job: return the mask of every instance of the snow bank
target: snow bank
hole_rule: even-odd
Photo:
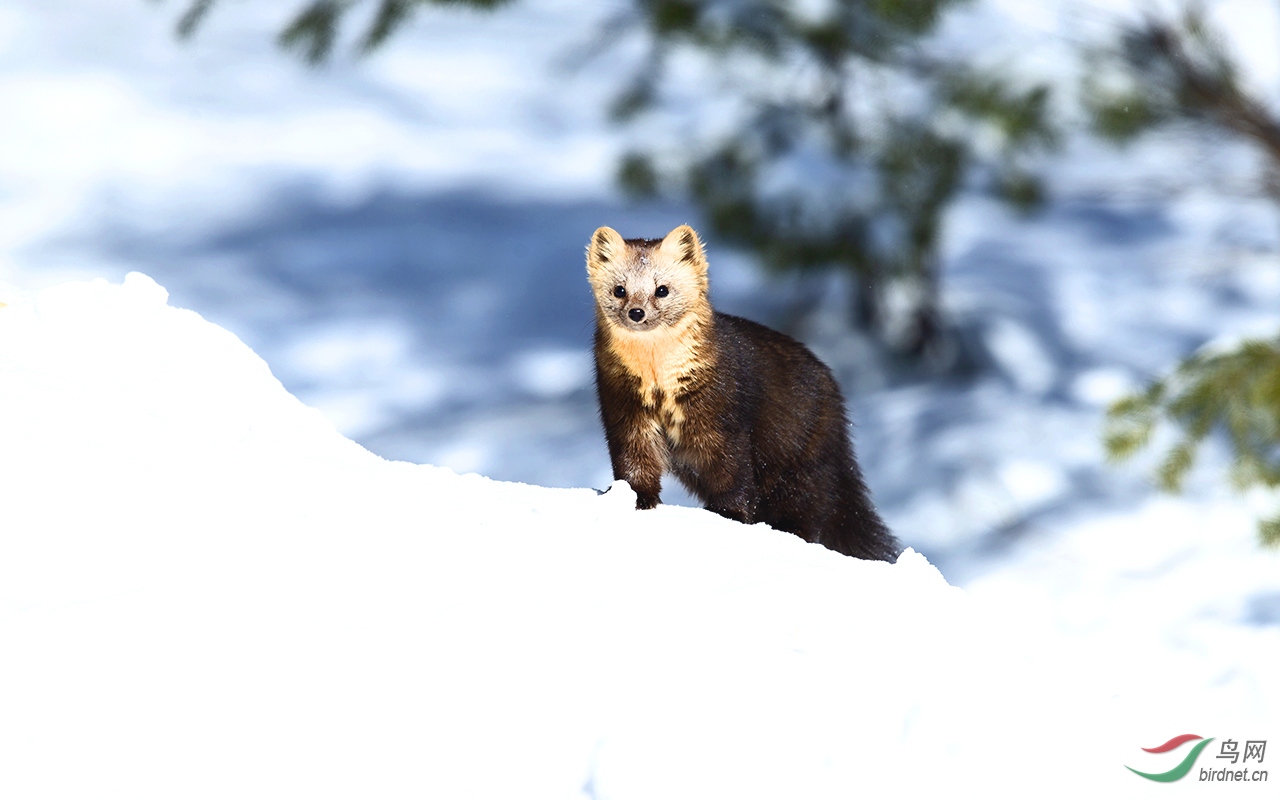
[[[921,557],[909,551],[894,565],[856,561],[761,526],[746,527],[689,507],[634,512],[631,490],[545,489],[380,459],[340,436],[322,416],[287,393],[260,359],[228,332],[168,304],[164,289],[135,272],[119,286],[102,281],[59,285],[34,295],[0,294],[0,558],[0,796],[16,798],[436,797],[555,798],[1049,796],[1122,785],[1129,797],[1145,792],[1095,740],[1105,723],[1074,667],[1036,655],[1031,631],[992,626]]]

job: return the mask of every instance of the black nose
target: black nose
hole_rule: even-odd
[[[629,312],[629,316],[632,321],[637,322],[641,321],[645,315],[645,311],[640,308],[632,308]]]

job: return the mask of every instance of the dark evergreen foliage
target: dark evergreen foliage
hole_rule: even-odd
[[[1248,340],[1226,352],[1194,355],[1181,363],[1171,376],[1153,382],[1146,390],[1116,402],[1109,411],[1104,441],[1108,454],[1115,460],[1124,460],[1149,444],[1154,430],[1163,420],[1174,424],[1180,431],[1179,441],[1165,454],[1157,471],[1158,482],[1166,491],[1177,492],[1194,462],[1198,447],[1212,433],[1225,430],[1234,451],[1231,480],[1240,490],[1259,485],[1271,489],[1280,488],[1280,338],[1267,340]],[[1260,534],[1265,544],[1280,545],[1280,516],[1260,521]]]
[[[1116,48],[1098,55],[1084,87],[1096,130],[1121,143],[1154,128],[1179,123],[1197,125],[1256,144],[1267,158],[1270,174],[1262,176],[1260,187],[1280,202],[1280,117],[1265,103],[1243,89],[1237,67],[1222,40],[1193,6],[1175,22],[1153,16],[1124,31]],[[1157,477],[1164,490],[1178,491],[1201,443],[1214,432],[1225,431],[1234,452],[1231,480],[1240,490],[1256,486],[1280,488],[1280,339],[1247,340],[1226,351],[1190,355],[1168,377],[1152,382],[1145,391],[1120,400],[1110,409],[1104,440],[1109,457],[1122,461],[1147,446],[1156,427],[1164,420],[1179,428],[1181,437],[1162,458]],[[1280,547],[1280,516],[1259,521],[1262,542]]]
[[[311,64],[320,64],[330,57],[344,17],[351,9],[362,4],[364,0],[308,0],[278,36],[278,43],[286,49],[295,51]],[[372,22],[361,38],[359,47],[364,53],[373,51],[409,20],[418,8],[426,6],[444,6],[467,7],[486,10],[509,4],[512,0],[373,0],[378,3]],[[190,0],[190,4],[177,23],[176,29],[180,38],[192,36],[218,0]]]

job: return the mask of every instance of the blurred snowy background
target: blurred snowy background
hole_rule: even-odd
[[[119,0],[10,0],[0,12],[0,281],[33,289],[72,278],[147,273],[170,291],[171,301],[231,330],[262,356],[287,388],[377,455],[549,486],[608,486],[610,469],[595,410],[589,349],[593,323],[582,252],[591,230],[606,223],[628,236],[658,236],[684,221],[708,232],[715,305],[794,332],[837,370],[849,394],[857,450],[878,503],[898,536],[936,563],[951,582],[1055,619],[1064,629],[1133,644],[1134,615],[1182,597],[1150,630],[1148,645],[1186,654],[1200,670],[1200,685],[1239,691],[1240,702],[1280,709],[1274,682],[1260,682],[1255,660],[1280,640],[1280,559],[1257,546],[1252,512],[1270,499],[1232,495],[1222,484],[1225,447],[1212,446],[1180,499],[1156,496],[1149,459],[1115,468],[1104,463],[1100,432],[1105,407],[1209,340],[1280,328],[1280,222],[1275,204],[1256,189],[1259,157],[1247,147],[1201,131],[1163,130],[1121,149],[1091,136],[1075,103],[1085,48],[1105,43],[1134,11],[1124,3],[979,0],[950,11],[935,34],[939,48],[971,52],[1029,81],[1050,84],[1064,134],[1058,151],[1042,163],[1046,203],[1028,217],[977,188],[963,188],[945,212],[938,244],[941,306],[969,365],[936,373],[909,365],[851,326],[847,275],[767,272],[750,252],[717,238],[692,203],[627,200],[615,186],[616,165],[647,129],[611,123],[607,109],[635,65],[627,47],[572,65],[622,3],[525,0],[486,14],[464,9],[424,9],[376,53],[361,59],[341,40],[328,63],[314,69],[274,44],[299,5],[223,0],[189,41],[173,35],[183,4]],[[1210,3],[1259,93],[1280,100],[1280,22],[1274,2]],[[670,480],[666,501],[689,502]]]

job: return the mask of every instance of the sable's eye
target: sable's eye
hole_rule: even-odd
[[[661,298],[668,296],[669,292],[668,287],[663,285],[657,287],[655,294],[656,297]]]
[[[618,298],[626,298],[627,293],[624,287],[618,284],[613,291],[613,295]]]

